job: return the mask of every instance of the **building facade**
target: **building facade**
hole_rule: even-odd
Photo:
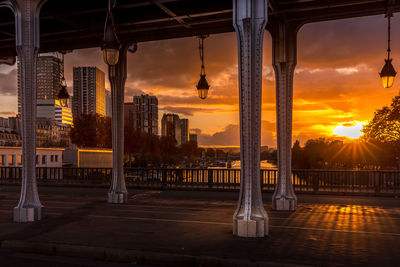
[[[133,128],[134,120],[134,103],[132,102],[126,102],[128,103],[124,103],[124,122],[127,126],[128,125]]]
[[[132,103],[125,103],[124,108],[124,117],[125,123],[131,126],[134,130],[145,133],[156,135],[158,135],[158,98],[154,96],[144,95],[134,96]]]
[[[69,146],[70,142],[69,133],[71,128],[70,125],[65,125],[59,124],[54,120],[49,119],[45,118],[38,118],[37,120],[36,139],[36,143],[37,147],[52,147],[57,146],[65,147]]]
[[[20,134],[20,123],[17,117],[10,117],[8,118],[0,117],[0,146],[11,146],[13,147],[17,146],[21,146],[22,142]]]
[[[85,114],[96,113],[100,115],[105,116],[106,114],[105,99],[105,74],[101,70],[96,67],[73,67],[73,103],[72,112],[74,117],[80,116],[81,114]]]
[[[56,99],[61,89],[61,81],[64,69],[64,65],[62,61],[58,58],[53,56],[39,56],[37,60],[36,72],[37,80],[37,99]],[[21,97],[20,90],[21,86],[20,75],[20,65],[18,60],[17,66],[18,64],[18,112],[21,113]]]
[[[55,99],[38,99],[37,102],[37,118],[44,118],[52,120],[61,125],[64,126],[72,125],[73,121],[71,108],[69,107],[63,106],[61,105],[59,100]]]
[[[21,146],[22,144],[21,136],[15,133],[12,133],[4,131],[0,131],[0,146],[14,147],[15,146]]]
[[[65,167],[86,168],[113,168],[112,155],[112,150],[108,149],[99,149],[77,148],[68,148],[63,151],[63,164]]]
[[[180,144],[185,144],[189,142],[189,120],[187,119],[180,119],[181,133],[181,139]]]
[[[189,134],[189,141],[192,142],[198,143],[198,138],[197,134]]]
[[[109,90],[105,90],[105,116],[110,117],[112,116],[112,107],[111,96],[111,92]]]
[[[181,126],[179,116],[176,114],[163,114],[163,116],[161,122],[161,135],[164,136],[170,137],[174,137],[177,142],[177,146],[181,144]]]
[[[64,149],[58,148],[36,148],[36,167],[62,167],[62,154]],[[5,167],[22,167],[22,147],[0,147],[0,166]]]

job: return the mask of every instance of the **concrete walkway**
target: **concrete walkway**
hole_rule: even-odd
[[[265,207],[270,218],[270,236],[262,239],[245,239],[232,236],[232,216],[236,207],[238,192],[149,191],[131,191],[129,204],[123,205],[106,204],[106,190],[99,188],[91,190],[86,188],[61,188],[43,187],[40,194],[42,203],[45,207],[45,217],[42,221],[33,223],[12,223],[12,208],[18,203],[18,187],[2,186],[0,193],[0,240],[4,249],[60,256],[77,257],[118,262],[129,262],[165,266],[212,266],[315,265],[366,265],[397,266],[400,261],[400,198],[318,196],[308,195],[299,195],[299,208],[295,213],[271,211],[271,195],[264,195]]]

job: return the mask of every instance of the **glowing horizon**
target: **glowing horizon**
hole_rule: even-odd
[[[368,123],[368,121],[361,121],[363,122],[357,121],[351,121],[353,122],[348,122],[342,123],[336,126],[333,130],[333,136],[346,137],[352,139],[356,139],[362,136],[363,134],[362,130],[364,125]]]

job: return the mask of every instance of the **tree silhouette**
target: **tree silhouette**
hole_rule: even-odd
[[[400,141],[400,96],[396,96],[392,101],[390,107],[386,106],[376,111],[372,120],[368,124],[363,127],[364,138],[367,140],[377,140],[382,142],[397,143],[397,145]]]
[[[102,116],[98,114],[82,114],[81,116],[74,118],[74,124],[71,129],[70,134],[71,142],[79,147],[96,148],[112,148],[111,127],[111,118]]]

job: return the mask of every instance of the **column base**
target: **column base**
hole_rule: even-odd
[[[295,211],[297,208],[297,199],[293,198],[277,198],[273,197],[272,202],[272,208],[273,210],[284,211]]]
[[[108,195],[108,203],[121,204],[127,203],[128,201],[128,193],[126,192],[117,192],[119,193],[113,192],[109,192]]]
[[[14,207],[14,211],[13,218],[14,222],[32,222],[37,221],[42,219],[42,207],[32,207],[28,208],[20,207]]]
[[[234,218],[233,221],[233,234],[240,237],[263,237],[267,236],[269,232],[268,225],[268,220],[267,218],[256,220],[251,220],[240,218]]]

